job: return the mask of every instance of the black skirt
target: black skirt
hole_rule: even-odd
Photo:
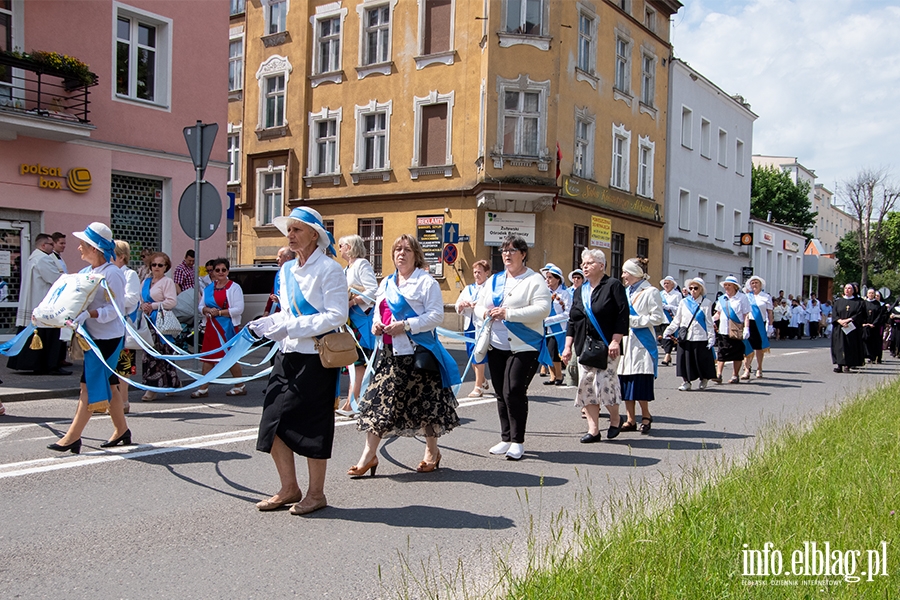
[[[698,379],[712,379],[716,377],[715,361],[711,350],[707,345],[708,341],[686,341],[678,343],[676,371],[678,376],[687,381],[692,381]]]
[[[340,368],[326,369],[317,354],[285,353],[278,352],[266,389],[256,449],[263,452],[270,452],[276,435],[296,454],[317,459],[327,459],[331,457],[334,435],[334,406]]]
[[[743,361],[745,354],[744,340],[731,338],[729,336],[716,333],[716,348],[717,360],[722,362],[737,361]]]

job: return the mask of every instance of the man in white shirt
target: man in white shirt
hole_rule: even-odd
[[[43,299],[62,272],[53,250],[54,246],[51,236],[42,233],[35,237],[36,248],[23,266],[16,323],[19,332],[31,323],[31,315],[34,309]],[[42,350],[32,350],[29,342],[17,356],[10,357],[7,365],[9,369],[31,371],[39,374],[68,375],[72,373],[59,368],[60,351],[60,330],[56,328],[40,328],[36,330],[42,345]]]

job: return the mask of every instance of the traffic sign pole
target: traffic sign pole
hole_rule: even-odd
[[[193,354],[199,354],[198,334],[200,325],[199,312],[199,275],[200,253],[200,223],[201,193],[202,165],[196,165],[195,170],[196,174],[195,181],[196,185],[195,194],[195,204],[194,251],[195,255],[194,266],[194,274],[195,278],[193,299],[194,315],[193,340]],[[195,143],[196,152],[198,157],[202,155],[202,147],[203,129],[202,122],[198,120],[196,126],[197,133]]]

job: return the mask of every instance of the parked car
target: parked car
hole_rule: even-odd
[[[243,292],[245,306],[241,321],[245,324],[262,316],[269,297],[273,290],[275,276],[278,270],[277,266],[273,264],[260,265],[234,266],[230,268],[229,278],[241,286]]]

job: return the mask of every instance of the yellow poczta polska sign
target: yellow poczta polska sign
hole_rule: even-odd
[[[58,190],[66,189],[78,194],[86,193],[90,189],[92,182],[91,174],[88,169],[81,167],[72,167],[64,176],[60,167],[49,167],[39,164],[23,164],[19,165],[20,175],[34,175],[38,177],[38,186],[45,189]]]

